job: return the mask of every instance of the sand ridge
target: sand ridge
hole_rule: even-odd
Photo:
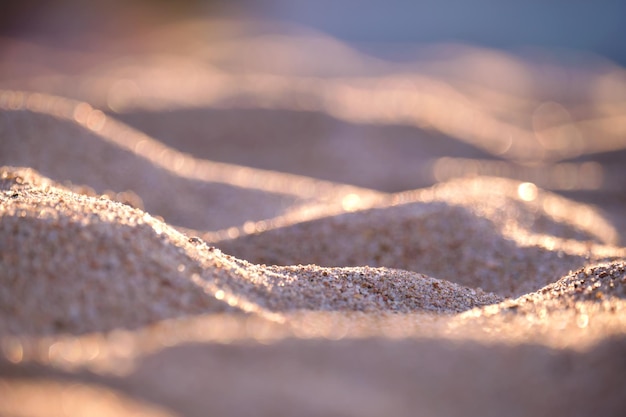
[[[260,266],[237,260],[206,244],[186,237],[160,221],[136,209],[103,197],[90,197],[54,187],[53,182],[30,170],[3,168],[1,175],[3,179],[2,229],[4,238],[3,275],[10,280],[3,289],[3,304],[8,322],[2,323],[8,333],[67,331],[71,332],[100,331],[123,325],[133,327],[177,315],[222,311],[232,306],[253,304],[252,310],[284,311],[289,310],[377,310],[411,311],[422,309],[441,311],[457,311],[500,300],[497,296],[486,294],[421,275],[381,268],[323,269],[311,266],[284,269]],[[226,293],[234,294],[235,298],[224,300]],[[26,249],[38,247],[37,253]],[[42,306],[51,310],[40,311]],[[436,298],[432,293],[436,287]]]
[[[476,206],[479,184],[494,186],[493,178],[446,184],[410,197],[400,195],[381,200],[373,207],[331,216],[333,208],[316,220],[251,233],[229,241],[207,242],[195,235],[185,234],[140,209],[74,184],[61,185],[29,168],[3,167],[1,176],[2,316],[3,388],[22,389],[14,376],[26,377],[30,388],[48,387],[46,392],[57,389],[33,380],[59,371],[63,377],[138,393],[144,401],[163,403],[188,416],[207,409],[244,413],[248,406],[232,403],[238,392],[214,388],[220,399],[211,395],[211,406],[195,391],[178,391],[171,386],[146,381],[155,377],[153,361],[185,367],[183,357],[208,366],[206,355],[224,357],[213,347],[226,343],[233,347],[237,360],[250,363],[251,368],[240,374],[229,358],[219,368],[240,383],[267,371],[248,349],[258,343],[271,345],[270,362],[279,354],[294,371],[273,373],[274,389],[293,397],[293,372],[299,373],[333,410],[358,412],[315,383],[292,350],[306,341],[299,358],[314,358],[347,375],[361,372],[344,360],[350,350],[370,358],[364,372],[385,375],[391,385],[400,388],[397,368],[387,368],[369,356],[375,353],[409,358],[411,349],[444,361],[438,344],[468,360],[487,366],[487,357],[506,357],[506,343],[536,343],[538,351],[512,350],[527,367],[544,362],[542,349],[556,349],[558,359],[576,354],[581,365],[572,372],[589,382],[600,376],[589,371],[605,349],[617,354],[624,329],[624,266],[620,261],[593,266],[604,257],[620,258],[624,251],[590,232],[590,223],[550,216],[519,200],[519,181],[501,183],[511,201],[498,209]],[[369,242],[379,251],[386,244],[401,251],[424,242],[425,259],[449,267],[454,281],[472,284],[464,287],[438,276],[381,267],[343,266],[340,258],[335,268],[312,265],[273,266],[253,263],[230,255],[228,250],[267,251],[282,247],[309,257],[351,253],[348,241],[358,242],[359,231],[368,236],[351,252],[356,256]],[[493,281],[495,293],[485,292],[484,270],[470,271],[457,252],[453,261],[440,255],[468,239],[476,245],[472,260],[497,270],[499,262],[512,271],[516,255],[521,265],[555,265],[556,273],[530,274],[532,291],[504,301],[518,276]],[[352,396],[381,409],[391,409],[393,402],[385,391],[375,394],[367,388],[365,392],[350,391]],[[550,246],[512,239],[512,234],[524,228],[530,237],[555,232]],[[475,183],[466,205],[447,190],[459,187],[468,190]],[[595,217],[588,208],[561,200],[561,204]],[[600,370],[603,379],[619,383],[614,370]],[[556,410],[569,410],[573,402],[549,402]],[[305,242],[324,245],[331,250],[313,252]],[[471,366],[456,364],[461,376],[475,372]],[[505,213],[512,208],[519,223],[512,226]],[[545,384],[551,385],[557,374],[544,372]],[[501,365],[520,376],[520,371],[501,359]],[[209,374],[199,373],[196,377],[215,385]],[[245,404],[259,404],[262,398],[252,395]],[[420,379],[409,384],[427,393]],[[328,409],[307,405],[314,415]],[[585,251],[567,247],[573,241],[579,242]],[[461,388],[447,382],[447,389],[458,393]],[[77,376],[87,368],[95,377]],[[247,240],[261,239],[262,244],[248,245]],[[550,199],[537,189],[537,199]],[[430,404],[442,413],[440,401]],[[382,337],[381,347],[370,344]],[[589,389],[586,383],[571,389]],[[488,377],[483,386],[494,386]],[[263,390],[257,395],[275,395]],[[184,397],[186,405],[175,406]]]
[[[398,64],[375,59],[320,34],[253,24],[190,22],[121,41],[107,40],[88,52],[0,39],[0,49],[8,59],[0,61],[0,321],[0,415],[82,415],[90,412],[120,415],[311,415],[400,416],[623,415],[626,380],[626,261],[623,186],[624,70],[608,62],[593,62],[581,68],[468,46],[450,45],[416,50],[417,60]],[[275,59],[260,59],[259,50]]]

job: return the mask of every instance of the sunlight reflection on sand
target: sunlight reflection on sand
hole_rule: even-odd
[[[573,67],[493,50],[463,45],[430,45],[417,48],[412,62],[390,63],[364,55],[325,35],[292,27],[277,27],[265,34],[262,24],[243,27],[231,22],[196,21],[172,26],[147,36],[139,36],[139,43],[150,52],[104,63],[76,76],[49,74],[11,79],[12,85],[43,86],[51,93],[60,92],[114,112],[127,112],[137,109],[157,110],[194,107],[291,109],[323,112],[337,118],[362,123],[405,124],[433,129],[511,161],[542,163],[558,161],[586,154],[626,148],[626,71],[603,60],[585,56],[585,66]],[[193,35],[196,40],[176,50],[169,39],[180,39]],[[59,52],[39,48],[40,60]],[[17,71],[18,64],[5,63],[5,72]],[[97,130],[101,120],[93,114],[92,127]],[[215,27],[221,27],[225,36],[215,35]],[[123,45],[113,45],[117,49],[123,50]]]
[[[626,148],[626,70],[596,56],[579,56],[576,66],[528,52],[515,54],[467,45],[418,45],[405,63],[375,58],[318,32],[265,22],[191,21],[117,40],[108,39],[87,51],[0,39],[0,143],[0,165],[26,165],[43,172],[5,168],[1,177],[1,271],[0,397],[0,415],[170,415],[161,406],[183,414],[250,415],[250,409],[275,413],[287,398],[286,408],[342,411],[351,415],[381,414],[393,405],[414,416],[410,402],[439,397],[445,411],[451,396],[473,406],[511,408],[498,394],[504,379],[523,398],[517,402],[530,410],[547,391],[558,414],[595,389],[617,405],[623,374],[614,362],[622,351],[626,324],[624,293],[624,224],[624,169],[619,157]],[[464,415],[486,415],[455,403]],[[253,164],[265,157],[280,167]],[[281,122],[293,129],[261,129]],[[562,197],[576,191],[582,203]],[[306,164],[314,173],[298,171]]]

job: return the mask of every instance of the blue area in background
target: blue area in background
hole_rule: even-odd
[[[0,15],[0,36],[37,37],[50,43],[77,44],[85,33],[101,33],[104,37],[117,34],[124,29],[127,33],[147,27],[151,24],[183,19],[226,16],[235,19],[245,17],[267,18],[313,28],[368,51],[390,58],[389,50],[416,44],[450,42],[461,42],[511,50],[526,47],[541,47],[592,52],[609,58],[626,67],[626,0],[339,0],[69,0],[4,0]]]
[[[602,55],[626,65],[626,0],[601,1],[577,0],[529,0],[525,1],[495,0],[424,0],[420,1],[398,0],[379,1],[371,0],[268,0],[259,2],[245,2],[258,14],[304,25],[317,29],[351,43],[377,43],[402,44],[457,41],[505,49],[534,46],[588,51]]]

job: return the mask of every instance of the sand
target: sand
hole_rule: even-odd
[[[87,53],[3,40],[11,59],[0,64],[0,69],[0,159],[0,416],[70,415],[336,415],[381,416],[622,415],[626,405],[626,231],[621,134],[624,102],[619,91],[621,70],[602,61],[576,74],[598,88],[592,101],[587,90],[545,81],[534,61],[469,47],[457,56],[511,74],[516,82],[504,87],[496,78],[458,71],[424,55],[421,64],[392,64],[362,56],[327,38],[257,38],[245,33],[179,51],[166,40],[207,29],[198,22]],[[330,67],[302,59],[293,67],[233,54],[233,43],[256,50],[261,45],[293,57],[307,44],[337,58]],[[533,75],[542,92],[522,87],[523,74]],[[558,139],[575,130],[579,141]]]

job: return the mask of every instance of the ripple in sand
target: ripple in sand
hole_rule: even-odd
[[[302,310],[385,311],[409,312],[414,311],[455,312],[500,301],[498,296],[410,272],[380,268],[325,268],[309,266],[283,268],[254,265],[222,253],[203,244],[199,245],[165,224],[139,210],[103,197],[97,198],[74,193],[61,188],[31,170],[2,169],[2,195],[0,216],[1,240],[3,332],[12,333],[42,333],[99,331],[121,326],[131,328],[167,318],[226,310],[232,307],[255,313]]]

